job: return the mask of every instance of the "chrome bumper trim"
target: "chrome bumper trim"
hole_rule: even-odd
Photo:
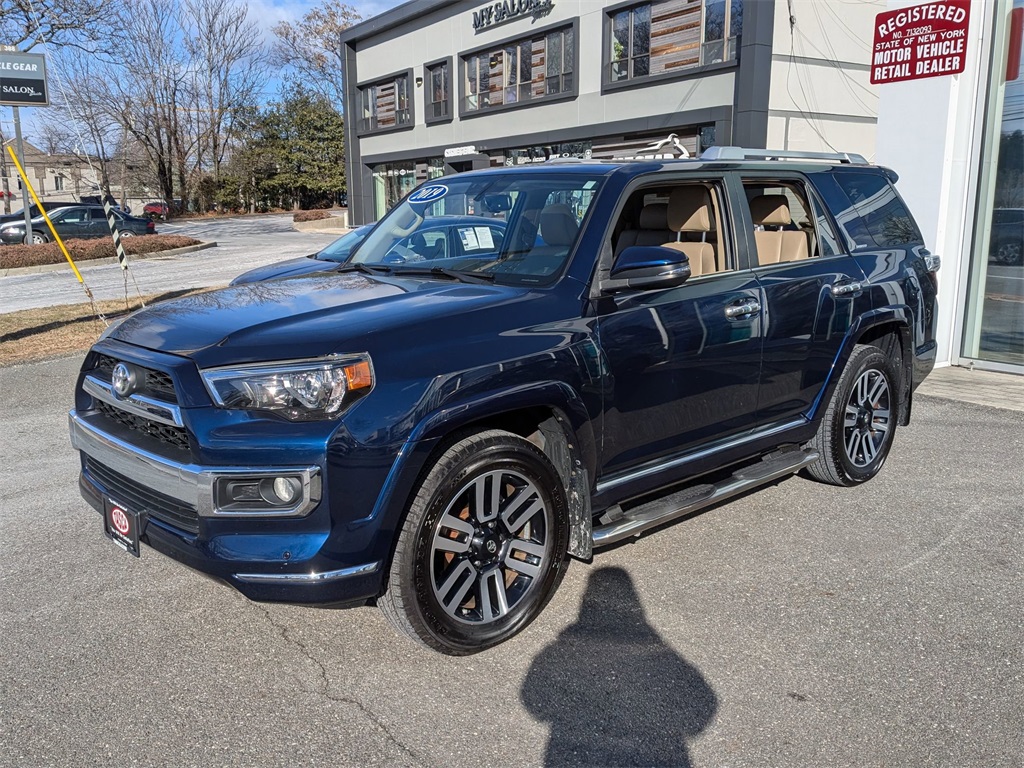
[[[131,395],[125,399],[117,397],[110,386],[101,380],[88,374],[84,379],[82,389],[93,397],[121,410],[171,426],[184,427],[179,406],[136,394]]]
[[[120,474],[125,475],[147,487],[195,508],[201,517],[300,517],[306,515],[319,503],[321,496],[321,481],[318,467],[213,467],[179,463],[146,451],[91,426],[73,410],[69,412],[69,427],[72,446]],[[214,502],[214,484],[219,477],[246,476],[264,477],[278,475],[299,475],[302,480],[303,497],[292,507],[268,509],[252,509],[236,508],[229,510],[218,509]]]
[[[233,577],[243,582],[256,583],[305,584],[317,584],[331,582],[340,579],[371,574],[377,571],[380,567],[380,561],[374,562],[332,571],[316,573],[274,574],[260,573],[236,573]]]

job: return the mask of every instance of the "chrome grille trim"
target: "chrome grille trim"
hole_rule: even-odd
[[[116,396],[110,385],[91,375],[87,375],[83,382],[83,389],[90,395],[118,409],[123,410],[138,416],[171,426],[184,428],[180,407],[138,394],[133,394],[123,399]]]

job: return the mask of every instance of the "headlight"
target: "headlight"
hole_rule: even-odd
[[[296,421],[304,421],[336,418],[354,402],[369,393],[374,383],[371,361],[366,354],[312,360],[201,370],[202,378],[215,403],[222,408],[270,411]]]

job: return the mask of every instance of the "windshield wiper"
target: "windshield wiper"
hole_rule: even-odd
[[[396,270],[395,275],[428,275],[434,277],[447,277],[457,281],[472,284],[482,284],[494,282],[495,276],[491,274],[461,271],[443,267],[435,266],[429,268],[423,267],[409,267]]]
[[[337,268],[335,271],[342,273],[357,271],[367,274],[373,275],[390,273],[394,270],[388,265],[360,263],[346,263]]]

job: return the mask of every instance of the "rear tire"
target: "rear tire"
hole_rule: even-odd
[[[512,433],[492,429],[455,442],[443,453],[420,484],[399,536],[390,570],[388,588],[377,604],[396,629],[422,644],[449,655],[469,655],[506,641],[526,627],[541,611],[559,585],[567,566],[568,525],[565,493],[559,475],[545,455],[531,443]]]
[[[872,345],[857,345],[844,369],[815,437],[808,445],[819,453],[818,461],[808,466],[806,471],[815,479],[832,485],[851,486],[865,482],[875,476],[883,466],[893,442],[899,402],[899,362]]]

